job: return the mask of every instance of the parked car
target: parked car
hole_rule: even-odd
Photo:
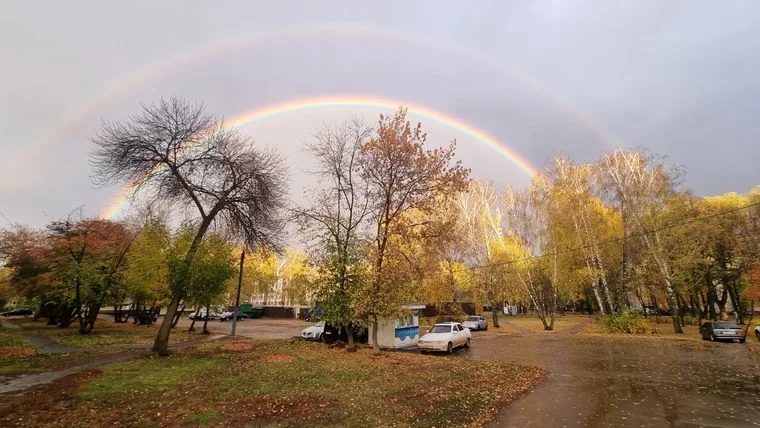
[[[5,317],[14,316],[29,316],[33,315],[33,311],[29,309],[22,308],[18,308],[13,310],[2,313],[1,315]]]
[[[244,320],[248,318],[247,314],[243,313],[243,312],[238,310],[237,312],[229,311],[223,312],[223,313],[219,315],[219,320],[221,321],[225,321],[232,320],[234,316],[235,317],[239,320]]]
[[[436,351],[452,353],[454,348],[462,346],[466,348],[470,348],[471,337],[471,333],[469,329],[456,322],[448,322],[436,324],[424,335],[418,340],[418,348],[421,352]]]
[[[158,319],[159,314],[159,310],[144,309],[139,312],[138,318],[140,319],[141,323],[145,324],[156,323]]]
[[[336,326],[329,323],[326,323],[324,327],[322,340],[329,344],[337,341],[348,342],[348,335],[346,329],[342,326]],[[352,327],[354,340],[357,343],[368,343],[368,329],[362,325],[357,324]]]
[[[313,325],[306,328],[302,330],[301,334],[301,338],[308,340],[312,340],[321,341],[324,339],[325,323],[324,321],[320,321]]]
[[[202,320],[209,319],[207,320],[218,319],[221,315],[213,310],[213,309],[207,314],[205,309],[202,309],[201,311],[197,313],[196,317],[196,312],[192,312],[188,317],[192,320]]]
[[[756,325],[754,329],[754,332],[759,341],[760,339],[760,325]]]
[[[462,326],[467,328],[471,330],[488,330],[488,321],[484,317],[480,316],[469,316],[466,320],[462,322]]]
[[[745,328],[735,323],[722,321],[708,321],[701,326],[700,331],[702,339],[714,341],[717,340],[739,340],[740,343],[744,343],[746,339],[746,332]]]

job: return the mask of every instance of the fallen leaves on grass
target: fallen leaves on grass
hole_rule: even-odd
[[[278,363],[283,362],[290,362],[296,359],[294,358],[296,357],[289,355],[269,355],[264,357],[264,360],[268,362]]]
[[[220,348],[224,350],[225,351],[245,351],[249,350],[253,347],[252,346],[249,342],[236,342],[225,344]]]
[[[36,350],[34,348],[26,346],[17,346],[13,347],[8,347],[0,348],[0,359],[22,358],[30,356],[36,354]]]
[[[42,412],[21,406],[2,416],[0,425],[15,423],[20,416],[29,426],[82,424],[87,426],[134,425],[176,426],[189,424],[277,426],[481,426],[491,420],[497,411],[537,383],[546,374],[543,370],[494,362],[394,352],[375,353],[369,348],[351,354],[342,349],[330,349],[323,344],[284,340],[254,341],[227,338],[183,350],[168,358],[143,358],[103,367],[99,376],[85,375],[81,384],[62,381],[36,389],[50,396],[41,402]]]

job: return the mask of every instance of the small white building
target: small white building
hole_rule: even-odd
[[[402,314],[394,319],[380,319],[378,322],[378,333],[377,337],[380,348],[396,349],[416,346],[420,336],[419,319],[419,311],[425,308],[425,304],[415,303],[406,303],[401,305]],[[373,329],[371,322],[368,333],[370,345],[372,345]]]

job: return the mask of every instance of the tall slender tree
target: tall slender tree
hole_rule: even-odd
[[[406,223],[413,217],[405,215],[414,209],[424,213],[436,208],[436,203],[453,197],[467,188],[469,171],[454,159],[456,143],[452,142],[449,146],[430,150],[426,148],[427,137],[420,123],[413,127],[406,117],[407,110],[402,107],[392,116],[380,116],[376,136],[362,144],[359,159],[362,177],[368,184],[370,215],[373,223],[372,276],[361,306],[362,311],[372,322],[372,342],[375,350],[380,351],[377,336],[379,318],[391,316],[397,312],[404,293],[401,278],[394,278],[394,270],[386,268],[386,263],[400,255],[393,248],[394,242],[403,242],[402,231],[417,233],[416,228],[425,228],[425,224]]]

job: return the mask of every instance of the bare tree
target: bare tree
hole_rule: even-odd
[[[307,146],[307,150],[314,156],[317,162],[315,174],[322,186],[313,190],[311,207],[296,211],[304,227],[316,235],[317,243],[316,258],[320,261],[322,276],[317,293],[323,301],[323,314],[327,321],[344,326],[347,334],[349,351],[354,351],[353,323],[355,315],[353,296],[362,279],[357,270],[357,265],[362,263],[360,233],[363,223],[368,212],[367,182],[360,178],[358,159],[361,147],[371,135],[372,130],[356,117],[337,127],[326,127],[315,135],[315,140]]]
[[[202,105],[194,105],[180,98],[172,98],[153,105],[143,106],[142,112],[129,118],[127,122],[106,122],[92,141],[95,145],[92,160],[95,183],[102,185],[123,182],[131,186],[140,186],[140,191],[151,195],[152,203],[191,209],[196,212],[196,233],[182,263],[173,270],[171,284],[172,297],[152,350],[166,356],[171,323],[185,294],[191,265],[199,244],[210,227],[217,223],[250,246],[265,245],[277,247],[283,224],[279,214],[284,205],[285,183],[286,172],[281,159],[275,152],[254,149],[250,140],[226,128],[211,115],[205,113]]]

